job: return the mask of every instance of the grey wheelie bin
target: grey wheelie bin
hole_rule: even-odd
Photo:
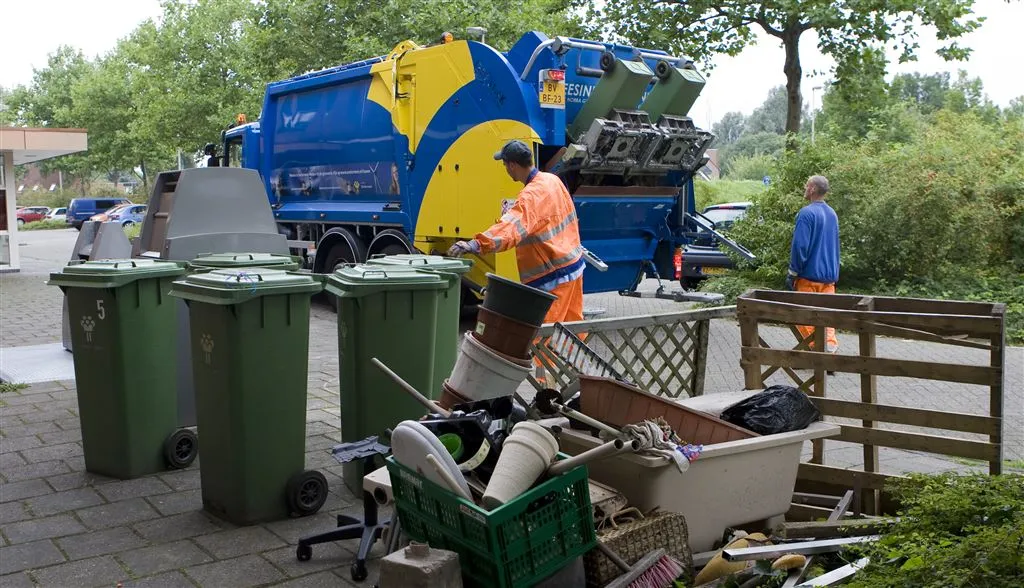
[[[401,254],[388,256],[377,256],[367,261],[368,265],[379,265],[387,267],[407,267],[440,275],[447,281],[447,286],[438,300],[433,390],[439,391],[444,380],[449,376],[458,355],[461,302],[462,278],[472,267],[472,262],[466,259],[448,258],[434,255],[416,254]]]
[[[199,446],[194,432],[178,428],[175,380],[176,356],[176,301],[167,295],[171,282],[186,271],[182,264],[168,261],[132,259],[71,263],[60,272],[50,274],[49,284],[59,286],[67,297],[84,455],[87,471],[124,480],[173,468],[186,468],[195,458]]]
[[[434,387],[434,375],[438,304],[448,286],[448,281],[438,274],[418,271],[407,267],[384,267],[366,264],[341,268],[328,277],[325,288],[329,294],[337,297],[342,442],[350,442],[381,434],[406,419],[416,419],[424,415],[423,407],[371,363],[375,356],[428,398],[439,398],[441,390]],[[358,461],[342,465],[345,485],[356,495],[361,494],[363,472]]]
[[[327,479],[318,471],[304,471],[310,296],[322,290],[322,283],[314,277],[265,268],[223,269],[189,275],[174,282],[170,293],[187,301],[189,311],[198,426],[206,446],[200,465],[203,508],[233,523],[243,525],[318,512],[327,496]]]

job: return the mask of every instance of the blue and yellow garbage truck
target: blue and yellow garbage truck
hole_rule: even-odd
[[[494,223],[513,202],[520,188],[491,156],[508,140],[519,139],[534,147],[537,166],[561,177],[575,201],[583,246],[589,251],[584,292],[632,292],[645,276],[680,279],[683,259],[699,228],[708,224],[695,212],[692,175],[706,163],[705,151],[714,136],[696,127],[687,115],[705,82],[689,60],[658,51],[529,32],[505,54],[484,43],[442,36],[442,41],[427,47],[404,41],[386,55],[302,75],[267,85],[260,120],[246,122],[243,115],[223,136],[222,164],[259,169],[281,232],[315,272],[330,272],[339,264],[362,261],[370,255],[412,252],[441,253],[457,239],[467,239]],[[478,293],[488,271],[518,281],[514,251],[479,257],[465,280]],[[704,253],[705,263],[729,264],[728,257],[716,250]]]

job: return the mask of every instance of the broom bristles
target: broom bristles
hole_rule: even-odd
[[[629,585],[630,588],[671,588],[673,582],[685,571],[680,562],[665,554],[656,563],[647,570],[638,578]]]

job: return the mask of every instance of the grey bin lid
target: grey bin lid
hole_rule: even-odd
[[[116,260],[101,260],[70,263],[59,272],[51,273],[47,284],[61,287],[102,288],[117,288],[139,280],[179,276],[186,272],[184,264],[172,261],[145,259],[118,259]]]
[[[387,291],[442,290],[447,288],[449,282],[437,273],[420,271],[412,267],[402,265],[391,267],[376,265],[362,264],[340,268],[328,277],[325,290],[339,297],[361,297]]]
[[[320,281],[307,274],[292,273],[280,269],[266,268],[248,268],[246,269],[219,269],[208,272],[189,275],[172,283],[170,294],[186,300],[222,305],[240,304],[262,296],[268,296],[294,294],[306,294],[311,295],[321,291],[323,287]]]

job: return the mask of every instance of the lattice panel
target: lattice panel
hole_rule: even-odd
[[[688,397],[703,394],[703,359],[706,355],[708,325],[706,320],[664,324],[646,323],[640,321],[627,327],[603,330],[588,330],[585,323],[574,325],[572,330],[584,337],[588,347],[608,363],[628,381],[651,393],[671,398]],[[534,345],[534,353],[544,365],[547,379],[546,386],[566,387],[578,372],[591,373],[587,366],[574,365],[563,348],[559,353],[556,345],[549,345],[553,338],[549,335],[542,338],[540,343]]]

